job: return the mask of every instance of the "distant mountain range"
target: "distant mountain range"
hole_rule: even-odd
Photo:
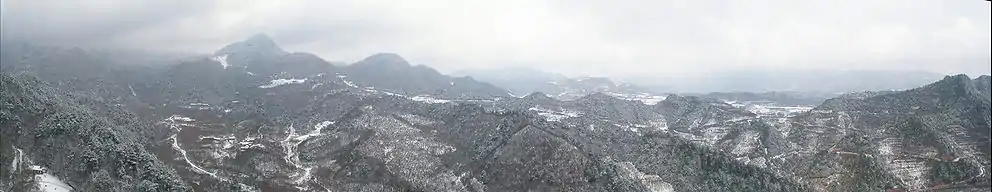
[[[208,54],[181,57],[122,57],[85,50],[4,43],[0,50],[2,65],[0,105],[0,191],[328,191],[938,191],[992,191],[990,172],[992,116],[992,78],[960,75],[940,77],[903,90],[889,90],[893,84],[869,78],[819,79],[822,89],[802,86],[799,92],[740,92],[673,94],[604,78],[569,78],[541,72],[514,72],[519,78],[477,74],[446,76],[425,65],[413,66],[398,54],[380,53],[350,65],[333,65],[314,54],[285,52],[267,35],[256,35]],[[833,89],[850,89],[858,81],[885,89],[832,95]],[[789,87],[771,78],[736,81],[742,86],[765,82],[768,87]]]
[[[648,87],[655,88],[655,91],[685,93],[732,92],[794,92],[828,94],[836,94],[861,91],[876,91],[901,90],[915,88],[940,79],[944,74],[920,71],[880,70],[809,70],[787,69],[756,69],[752,70],[738,70],[716,71],[701,77],[691,78],[661,78],[669,81],[660,81],[650,79],[631,81]]]
[[[561,100],[573,100],[588,95],[596,93],[602,93],[630,100],[635,100],[647,103],[652,104],[664,99],[665,94],[660,94],[630,83],[619,83],[605,77],[590,77],[570,78],[557,74],[553,74],[526,68],[507,68],[509,69],[486,71],[462,71],[454,73],[453,75],[460,76],[473,77],[486,82],[490,82],[497,86],[510,90],[510,93],[518,96],[522,96],[534,93],[546,94],[553,98]]]
[[[943,75],[935,73],[915,71],[883,71],[791,70],[780,69],[776,71],[740,70],[716,72],[701,78],[670,77],[654,78],[624,78],[626,83],[611,83],[616,81],[606,77],[589,77],[571,78],[561,75],[524,67],[482,70],[460,71],[451,74],[455,76],[470,76],[508,90],[515,95],[524,95],[535,92],[547,93],[559,99],[573,99],[596,91],[631,95],[642,94],[663,95],[675,93],[717,98],[731,98],[757,101],[771,99],[791,105],[797,104],[816,105],[828,98],[851,92],[904,90],[921,86],[940,79]],[[577,80],[594,80],[587,83],[576,82]],[[556,95],[562,93],[562,98]]]

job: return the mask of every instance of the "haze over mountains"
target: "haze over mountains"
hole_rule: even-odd
[[[57,48],[20,43],[2,43],[2,118],[0,190],[21,191],[37,187],[47,191],[572,191],[864,191],[991,190],[990,170],[992,79],[987,75],[974,78],[964,75],[944,76],[906,90],[857,92],[838,95],[789,92],[673,94],[607,78],[570,78],[544,73],[514,73],[527,78],[503,79],[499,76],[462,77],[445,75],[425,65],[412,65],[399,54],[378,53],[353,64],[338,66],[310,53],[285,51],[267,35],[260,34],[229,44],[212,53],[175,58],[137,59],[90,51],[83,48]]]
[[[703,77],[691,78],[647,78],[613,77],[614,81],[621,81],[639,85],[658,93],[699,93],[722,92],[796,92],[830,94],[837,94],[860,91],[879,91],[908,89],[918,87],[937,80],[948,74],[942,74],[922,71],[878,70],[849,70],[843,69],[821,70],[803,70],[783,68],[779,69],[762,69],[719,71],[707,74]],[[453,75],[466,76],[472,76],[482,80],[492,82],[511,89],[519,89],[523,92],[540,90],[534,87],[545,83],[568,78],[562,75],[529,68],[507,68],[503,69],[464,71],[458,71]]]
[[[992,191],[992,49],[992,12],[987,1],[883,0],[862,1],[725,1],[645,0],[584,1],[540,0],[469,1],[459,0],[368,0],[54,1],[0,0],[0,192],[41,191],[181,192],[410,191],[634,191],[657,192],[692,191],[806,191],[823,192]]]

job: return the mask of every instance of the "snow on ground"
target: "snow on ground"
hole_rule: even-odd
[[[545,117],[547,121],[552,121],[557,122],[569,118],[580,117],[581,113],[574,111],[563,109],[557,111],[543,108],[535,106],[536,107],[529,108],[529,110],[538,112],[538,114]]]
[[[172,148],[180,154],[183,159],[190,167],[193,171],[197,173],[209,175],[220,180],[225,180],[212,172],[210,172],[200,167],[193,163],[190,159],[186,150],[181,147],[178,141],[178,133],[182,131],[183,126],[195,126],[189,122],[194,122],[195,120],[191,118],[178,115],[173,115],[165,119],[160,123],[164,123],[170,126],[174,131],[172,135],[168,139],[172,140]]]
[[[191,118],[179,115],[173,115],[160,122],[168,125],[174,129],[177,129],[179,125],[180,126],[194,126],[194,125],[190,123],[195,121],[195,120]]]
[[[336,122],[328,121],[323,121],[314,126],[314,128],[318,134],[320,130],[322,130],[328,126],[333,124]]]
[[[264,85],[259,86],[259,88],[271,88],[283,85],[290,84],[300,84],[304,83],[307,79],[308,78],[304,78],[302,79],[278,79],[272,80],[271,79],[270,84]]]
[[[225,69],[226,69],[230,66],[227,61],[227,59],[228,55],[226,54],[218,56],[217,56],[210,58],[213,60],[219,62],[221,66]]]
[[[16,171],[20,166],[20,162],[22,162],[23,156],[23,152],[21,149],[14,147],[14,148],[17,153],[16,157],[12,160],[11,166],[9,170],[14,171]]]
[[[177,134],[173,134],[169,139],[173,140],[172,141],[172,148],[180,153],[181,156],[188,165],[192,168],[194,172],[209,175],[215,178],[221,179],[215,173],[211,172],[208,171],[198,166],[192,162],[189,157],[187,151],[180,146],[178,140]]]
[[[29,164],[28,169],[39,172],[41,173],[34,175],[37,187],[40,191],[47,192],[67,192],[72,191],[73,188],[68,185],[64,183],[56,176],[46,171],[45,172],[45,168],[37,165],[32,165],[32,160],[24,158],[24,151],[16,147],[11,147],[16,150],[16,155],[13,159],[11,164],[11,168],[9,171],[13,172],[18,170],[23,162]]]
[[[70,192],[73,188],[63,182],[56,176],[48,172],[41,166],[34,165],[30,167],[30,169],[42,172],[42,174],[35,175],[35,180],[36,178],[38,188],[44,192]]]
[[[364,91],[372,93],[380,93],[392,96],[407,98],[407,96],[400,94],[395,93],[387,91],[379,90],[374,87],[366,87],[362,89],[364,90]]]
[[[187,117],[186,117],[179,115],[173,115],[168,118],[165,119],[165,121],[178,121],[187,122],[191,122],[195,121],[194,119]]]
[[[248,136],[241,141],[238,142],[239,146],[240,145],[239,149],[244,150],[254,148],[265,148],[265,146],[261,144],[255,143],[253,142],[259,138],[255,137]]]
[[[709,127],[702,130],[702,137],[697,137],[703,141],[707,146],[713,146],[720,141],[723,137],[727,135],[727,127]]]
[[[201,142],[205,140],[209,140],[210,144],[206,144],[213,150],[209,153],[213,158],[217,159],[232,158],[235,154],[228,151],[228,149],[234,148],[236,139],[234,135],[226,135],[224,136],[201,136],[199,139]]]
[[[648,191],[655,192],[670,192],[675,191],[672,185],[664,181],[661,177],[657,175],[647,174],[638,170],[634,164],[630,162],[622,162],[618,163],[620,170],[621,176],[624,176],[635,181],[639,181]]]
[[[133,88],[133,85],[129,84],[128,86],[131,94],[136,97],[138,96]]]
[[[348,80],[346,75],[337,75],[337,79],[338,77],[346,86],[354,88],[361,89],[364,91],[374,93],[382,93],[388,95],[402,97],[407,97],[404,95],[395,93],[387,91],[378,90],[374,87],[361,87],[353,82],[353,81]]]
[[[669,128],[666,121],[662,118],[657,118],[655,119],[649,120],[648,125],[649,123],[649,127],[654,127],[658,130],[665,132],[669,132]]]
[[[729,104],[734,107],[742,108],[753,113],[757,114],[761,116],[784,117],[788,117],[793,116],[797,114],[809,111],[814,107],[812,106],[781,106],[774,103],[765,103],[759,104],[748,102],[730,101],[724,100],[724,102]]]
[[[526,94],[522,95],[517,95],[511,92],[508,92],[508,94],[512,97],[519,98],[523,98],[527,95]]]
[[[330,125],[332,125],[336,122],[330,121],[323,121],[313,126],[314,129],[305,135],[298,135],[295,128],[292,126],[288,127],[287,136],[281,143],[286,154],[283,158],[290,165],[299,170],[290,177],[295,177],[294,182],[299,190],[309,189],[302,185],[311,178],[313,166],[306,166],[301,163],[297,149],[301,143],[313,137],[322,135],[321,131]]]
[[[440,103],[447,103],[451,101],[449,100],[440,99],[429,97],[431,96],[423,95],[419,95],[411,98],[410,99],[415,101],[419,101],[419,102],[435,104]]]
[[[216,108],[214,107],[210,107],[210,105],[206,103],[190,103],[189,105],[185,106],[180,106],[183,108],[189,109],[206,110],[210,110]]]
[[[355,88],[359,88],[359,86],[358,86],[351,81],[346,79],[347,76],[343,75],[338,75],[337,77],[344,82],[347,86]]]
[[[754,131],[745,131],[741,136],[738,142],[731,151],[731,154],[738,155],[743,155],[748,153],[757,148],[760,143],[759,138],[760,136],[758,132]]]
[[[662,96],[650,96],[652,97],[638,99],[638,100],[647,105],[655,105],[660,102],[666,99],[668,97]]]
[[[469,191],[460,182],[457,174],[444,167],[448,166],[442,163],[441,158],[445,154],[454,152],[458,149],[438,139],[436,135],[406,124],[399,119],[381,115],[362,115],[356,121],[359,127],[370,127],[376,129],[376,133],[371,136],[367,141],[356,147],[357,151],[364,156],[380,160],[385,164],[386,170],[401,179],[406,180],[412,185],[427,191]]]
[[[606,92],[606,94],[622,99],[627,100],[635,101],[639,101],[647,105],[655,105],[660,102],[666,99],[668,97],[664,96],[655,95],[647,93],[630,94],[616,93]]]

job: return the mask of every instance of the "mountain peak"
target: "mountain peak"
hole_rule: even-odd
[[[970,80],[971,78],[965,74],[958,74],[956,75],[951,75],[945,76],[944,80],[948,79],[961,80]]]
[[[953,87],[963,86],[967,87],[968,85],[972,83],[972,79],[966,75],[964,74],[959,74],[957,75],[950,75],[946,76],[941,80],[935,83],[932,84],[934,85],[947,86],[955,86]]]
[[[982,93],[983,93],[985,98],[989,98],[992,97],[992,76],[986,75],[982,75],[974,80],[974,83],[977,89]]]
[[[992,80],[992,76],[986,75],[982,75],[978,77],[975,80],[981,81],[985,81]]]
[[[369,56],[364,59],[363,58],[363,62],[382,63],[390,63],[403,64],[409,66],[409,62],[399,55],[395,53],[376,53],[376,54]]]
[[[268,35],[263,33],[259,33],[251,36],[244,41],[245,42],[251,43],[260,46],[276,46],[276,44],[274,40],[269,36]]]
[[[281,55],[287,54],[287,52],[283,51],[275,42],[272,38],[267,35],[263,33],[259,33],[251,36],[245,40],[228,45],[223,48],[216,53],[217,55],[224,54],[251,52],[270,54]]]
[[[941,80],[936,82],[913,90],[916,91],[931,92],[942,95],[945,97],[977,97],[982,98],[988,88],[983,88],[980,86],[985,86],[981,79],[974,81],[965,74],[959,74],[957,75],[950,75],[946,76]]]

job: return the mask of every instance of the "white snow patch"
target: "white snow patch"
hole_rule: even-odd
[[[649,120],[648,125],[649,123],[648,127],[653,127],[660,131],[667,132],[669,131],[669,128],[666,121],[663,118],[665,117],[658,117],[657,119]]]
[[[199,138],[202,142],[205,138],[213,141],[206,146],[211,146],[212,151],[210,153],[213,158],[218,159],[232,158],[235,154],[227,151],[235,146],[235,141],[236,139],[234,135],[228,135],[224,136],[202,136]]]
[[[732,154],[737,155],[742,155],[746,154],[752,150],[756,148],[759,143],[759,133],[754,131],[745,131],[740,137],[740,139],[731,151]]]
[[[668,97],[662,96],[654,96],[652,97],[639,99],[641,102],[647,105],[655,105],[660,102],[666,99]]]
[[[15,158],[14,157],[11,164],[11,168],[9,169],[11,172],[15,171],[19,168],[20,164],[20,162],[23,162],[23,152],[21,149],[14,147],[12,147],[16,150],[17,154]]]
[[[625,100],[633,101],[637,101],[641,102],[646,105],[655,105],[660,102],[666,99],[666,96],[655,95],[647,93],[643,93],[629,94],[622,93],[604,92],[606,94]]]
[[[282,142],[283,148],[285,153],[284,160],[291,165],[299,169],[302,169],[296,149],[299,145],[299,144],[308,139],[315,136],[319,136],[323,127],[315,126],[315,129],[309,133],[305,135],[297,135],[296,130],[293,126],[289,126],[287,132],[287,136]]]
[[[790,151],[792,152],[783,153],[772,157],[772,159],[781,159],[791,155],[798,154],[800,153],[797,151]]]
[[[629,162],[619,162],[620,171],[623,175],[633,180],[638,181],[646,188],[652,192],[670,192],[675,191],[672,185],[664,181],[660,176],[651,174],[647,174],[639,171],[633,163]]]
[[[213,60],[219,62],[221,66],[225,69],[226,69],[230,66],[227,61],[228,54],[224,54],[224,55],[217,56],[210,58]]]
[[[133,85],[129,84],[128,86],[131,94],[133,94],[131,95],[137,97],[137,95],[133,88]]]
[[[37,165],[29,165],[32,164],[31,159],[24,159],[24,151],[16,147],[11,147],[16,150],[17,155],[13,159],[11,164],[11,168],[9,171],[13,172],[18,170],[22,163],[27,163],[30,170],[41,172],[41,174],[34,175],[35,180],[37,189],[44,192],[68,192],[73,190],[73,188],[63,182],[56,176],[46,171],[45,172],[45,168]]]
[[[41,191],[48,192],[69,192],[73,190],[73,188],[63,182],[56,176],[46,171],[42,167],[38,166],[31,166],[31,169],[38,171],[42,171],[44,173],[34,176],[37,182],[37,186]]]
[[[250,136],[245,138],[237,144],[241,145],[240,146],[239,149],[242,150],[250,149],[255,148],[265,148],[265,146],[261,144],[255,143],[253,142],[258,138],[256,137],[250,137]]]
[[[308,78],[304,78],[302,79],[278,79],[272,80],[271,79],[270,84],[264,85],[259,86],[259,88],[271,88],[283,85],[290,84],[300,84],[304,83],[307,79]]]
[[[926,174],[932,170],[926,164],[925,162],[910,158],[905,157],[897,150],[903,146],[897,138],[886,138],[878,143],[879,147],[877,149],[878,154],[886,163],[882,164],[898,179],[904,184],[908,185],[912,189],[923,189],[926,185],[927,181]]]
[[[328,121],[323,121],[314,126],[314,128],[317,132],[318,133],[323,129],[330,125],[334,124],[336,122]]]
[[[439,99],[424,95],[419,95],[409,98],[412,100],[421,102],[426,103],[436,104],[439,103],[447,103],[451,101],[449,100]]]
[[[797,114],[809,111],[814,107],[808,106],[787,106],[765,105],[754,104],[746,103],[748,104],[733,103],[729,103],[733,106],[737,107],[741,107],[753,113],[763,116],[784,117],[788,117],[793,116]]]
[[[362,90],[373,93],[381,93],[392,96],[402,97],[406,98],[407,96],[400,94],[395,93],[387,91],[378,90],[374,87],[366,87]],[[356,87],[357,89],[357,86]]]
[[[190,123],[195,121],[195,120],[191,118],[179,115],[173,115],[160,122],[168,125],[172,128],[175,129],[180,129],[180,126],[194,126],[194,125]]]
[[[702,140],[706,145],[711,146],[712,146],[716,143],[727,134],[727,128],[725,127],[708,127],[710,128],[703,129],[702,132],[702,136],[697,138]]]
[[[193,170],[193,171],[197,173],[209,175],[215,178],[222,179],[215,174],[216,173],[210,172],[196,165],[192,162],[188,156],[187,151],[182,148],[181,147],[178,142],[177,134],[173,134],[170,138],[173,142],[172,143],[172,148],[180,153],[180,154],[185,161]]]
[[[191,122],[195,121],[194,119],[187,117],[186,117],[179,115],[173,115],[168,118],[165,119],[165,121],[176,121]]]
[[[292,125],[288,127],[287,136],[281,143],[286,154],[283,158],[284,160],[299,171],[293,174],[291,177],[296,177],[294,184],[301,185],[311,178],[313,166],[304,166],[299,159],[299,154],[297,151],[298,146],[303,142],[313,137],[321,135],[321,131],[328,126],[333,124],[336,122],[328,121],[323,121],[314,126],[314,129],[305,135],[298,135],[295,128]],[[297,186],[298,189],[304,190],[309,188],[302,186]]]
[[[562,109],[557,111],[543,108],[535,106],[536,107],[529,108],[529,110],[538,112],[538,114],[545,117],[547,121],[552,121],[557,122],[569,118],[580,117],[582,113],[575,111],[571,111],[566,109]]]
[[[351,81],[345,78],[348,76],[344,75],[338,75],[337,77],[347,86],[354,88],[361,88],[358,85]],[[368,89],[367,87],[366,89]]]

